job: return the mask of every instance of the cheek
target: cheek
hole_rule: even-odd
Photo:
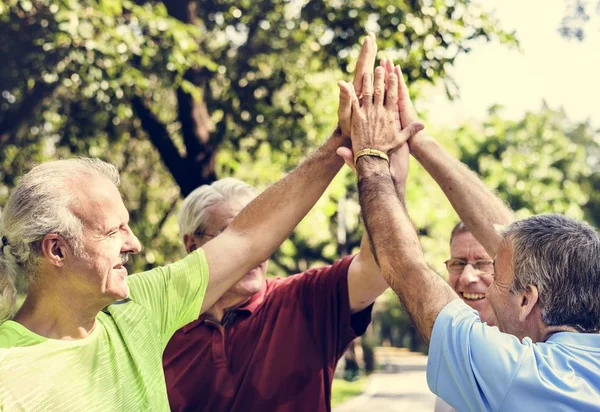
[[[483,275],[485,276],[481,276],[481,280],[486,286],[488,289],[492,284],[494,279],[492,275]]]
[[[450,274],[449,277],[449,283],[453,289],[456,289],[456,286],[458,281],[460,277],[460,275]]]

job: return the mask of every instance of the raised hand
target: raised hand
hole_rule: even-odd
[[[417,123],[408,125],[404,130],[398,132],[396,128],[396,115],[398,100],[398,76],[394,73],[390,73],[387,80],[388,86],[387,94],[385,89],[386,79],[386,70],[382,67],[377,67],[374,76],[367,72],[363,77],[362,102],[362,108],[358,98],[351,85],[341,82],[340,87],[346,88],[345,93],[352,94],[352,115],[351,130],[352,146],[354,153],[367,148],[389,153],[403,144],[413,135],[423,129],[423,125]]]
[[[377,49],[374,33],[368,33],[363,42],[360,55],[358,59],[354,73],[353,86],[359,98],[361,98],[362,90],[363,76],[367,73],[372,73],[375,64]],[[352,98],[351,93],[345,91],[340,84],[340,100],[338,110],[338,123],[342,136],[349,138],[351,131],[351,120]]]
[[[383,59],[381,64],[386,70],[387,74],[395,73],[398,78],[398,100],[397,104],[398,108],[398,117],[402,128],[412,123],[418,122],[420,121],[417,113],[411,100],[408,88],[399,65],[394,65],[391,59],[387,60]]]

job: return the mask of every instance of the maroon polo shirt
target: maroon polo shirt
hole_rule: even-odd
[[[266,287],[254,295],[247,304],[224,315],[224,326],[201,317],[176,332],[166,348],[163,360],[170,405],[173,411],[246,411],[314,412],[330,410],[331,386],[336,364],[350,342],[365,331],[370,321],[372,305],[355,315],[350,312],[347,275],[352,257],[346,257],[330,266],[313,269],[287,278],[267,280]]]

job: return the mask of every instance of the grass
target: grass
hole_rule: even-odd
[[[343,379],[334,379],[333,383],[332,392],[332,407],[336,406],[348,400],[361,394],[364,390],[366,386],[367,381],[367,377],[363,376],[358,380],[353,382],[349,382]]]

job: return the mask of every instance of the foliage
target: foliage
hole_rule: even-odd
[[[358,396],[364,391],[368,381],[368,377],[362,376],[361,378],[353,382],[349,382],[341,378],[333,380],[332,388],[331,401],[331,406],[333,407],[338,406],[352,398]]]
[[[567,38],[573,38],[580,41],[584,40],[586,31],[589,29],[588,25],[594,15],[600,15],[600,1],[594,0],[566,0],[566,11],[560,26],[559,31],[561,35]]]
[[[381,1],[215,1],[198,3],[186,0],[143,1],[93,0],[5,0],[0,6],[0,49],[6,60],[0,71],[0,208],[16,178],[40,161],[67,156],[97,156],[112,162],[123,170],[123,190],[132,218],[132,227],[147,248],[133,264],[135,270],[177,259],[179,244],[174,215],[178,196],[220,176],[237,175],[263,188],[293,167],[326,136],[334,126],[337,90],[334,80],[350,76],[365,27],[378,32],[379,46],[402,63],[409,80],[435,81],[446,78],[446,70],[456,56],[469,50],[475,42],[494,39],[515,44],[514,36],[499,29],[496,21],[472,0],[416,0],[394,5]],[[353,179],[346,175],[338,179],[312,219],[313,223],[299,230],[276,257],[285,273],[301,270],[317,262],[326,262],[356,246],[361,235],[356,223],[356,206],[350,201],[348,214],[343,219],[348,237],[339,251],[335,244],[338,237],[337,201],[345,197]],[[324,228],[316,236],[314,226]],[[454,89],[447,79],[449,94]]]

